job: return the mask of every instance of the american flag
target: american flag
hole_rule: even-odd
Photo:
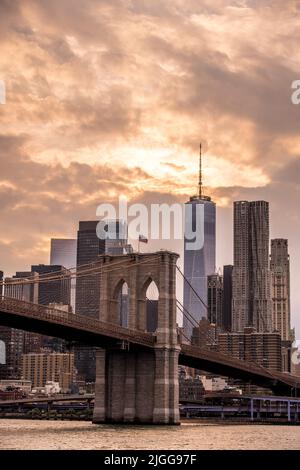
[[[147,245],[148,241],[148,237],[147,239],[144,235],[139,235],[139,242],[146,243]]]

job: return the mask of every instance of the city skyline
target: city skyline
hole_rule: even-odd
[[[184,240],[175,240],[171,239],[170,241],[162,240],[151,240],[150,237],[148,247],[146,251],[149,252],[154,251],[163,247],[165,248],[171,243],[173,251],[180,253],[179,265],[184,265]],[[228,264],[233,265],[234,254],[233,251],[234,227],[232,227],[232,234],[229,234],[229,239],[232,243],[232,256],[230,259],[227,252],[225,257],[220,252],[220,247],[221,243],[224,243],[224,239],[220,238],[219,232],[221,224],[218,224],[218,215],[216,218],[217,231],[218,233],[216,238],[217,250],[219,257],[216,264],[216,272],[220,271],[227,263],[219,263],[220,259],[229,260]],[[297,334],[300,329],[300,318],[296,316],[296,312],[293,308],[294,303],[293,294],[291,291],[291,327],[296,329],[296,341],[298,337]],[[50,237],[49,242],[49,248],[47,253],[44,258],[48,261],[52,247],[51,242],[54,238]],[[67,238],[59,238],[60,243],[71,241]],[[270,216],[270,231],[272,234],[272,213]],[[43,264],[43,260],[32,260],[37,264]],[[232,219],[234,214],[234,204],[241,201],[234,201],[232,209]],[[179,298],[181,295],[181,287],[179,281],[178,292]],[[271,243],[274,239],[270,235],[269,250],[271,250]],[[4,277],[8,277],[9,271],[4,272]],[[96,229],[97,222],[96,220],[93,223]],[[293,266],[293,259],[291,259],[291,266]],[[291,277],[291,285],[293,285],[293,280]],[[226,245],[229,240],[225,240]],[[24,269],[29,267],[24,265]],[[283,239],[283,237],[278,237],[279,239]],[[73,236],[77,234],[76,233],[71,235]],[[218,212],[218,206],[216,208]],[[89,223],[88,221],[83,223]],[[32,262],[29,263],[31,266]],[[197,299],[197,304],[199,303]],[[150,248],[153,247],[153,250]]]

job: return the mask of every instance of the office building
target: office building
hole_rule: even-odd
[[[39,279],[38,302],[41,305],[48,305],[51,303],[60,303],[64,305],[70,305],[70,300],[71,282],[70,271],[61,265],[45,265],[41,264],[31,266],[31,273],[39,273]],[[55,280],[51,280],[51,277],[60,275],[61,273],[61,278]],[[50,280],[47,283],[47,278]]]
[[[222,323],[221,327],[223,331],[231,332],[232,326],[232,281],[233,265],[226,265],[223,269],[223,296],[222,319]]]
[[[128,244],[128,230],[126,222],[122,220],[106,220],[105,223],[106,223],[105,230],[110,236],[105,240],[105,253],[112,255],[120,255],[130,253],[133,251],[131,245]]]
[[[186,368],[182,367],[179,370],[179,402],[187,402],[189,401],[194,402],[201,401],[205,392],[200,376],[193,377],[188,375]]]
[[[233,331],[242,333],[245,327],[254,327],[257,332],[272,332],[271,276],[269,268],[269,202],[261,201],[250,202],[246,201],[234,202],[234,249],[232,327]]]
[[[271,241],[271,249],[270,266],[272,277],[272,286],[271,293],[272,291],[273,314],[273,328],[281,334],[282,341],[291,341],[291,323],[290,300],[290,260],[288,250],[288,240],[284,239],[275,239]]]
[[[300,377],[300,349],[296,347],[293,347],[292,349],[292,353],[293,359],[291,362],[291,372],[292,374],[297,376]]]
[[[5,278],[4,289],[4,295],[7,297],[17,299],[22,301],[38,303],[38,297],[39,285],[38,281],[39,277],[37,273],[33,272],[16,272],[16,274],[10,278]],[[37,282],[30,282],[35,280]]]
[[[21,359],[23,351],[24,337],[24,331],[15,329],[3,326],[0,326],[0,341],[5,344],[5,364],[0,363],[0,380],[6,380],[17,379],[21,378]]]
[[[69,391],[74,378],[74,354],[66,353],[42,353],[38,354],[33,353],[29,354],[24,354],[22,357],[22,377],[26,380],[31,380],[33,388],[38,387],[45,387],[46,383],[50,381],[54,382],[58,382],[63,392]]]
[[[111,235],[105,240],[98,238],[97,231],[97,227],[100,221],[83,221],[79,222],[79,227],[77,243],[77,266],[78,274],[85,269],[86,265],[97,262],[99,256],[104,254],[115,255],[126,254],[130,247],[127,241],[127,227],[124,221],[115,220],[105,220],[104,231]],[[76,313],[82,315],[97,319],[99,318],[100,286],[100,275],[90,274],[92,275],[86,275],[77,279],[76,290]]]
[[[4,275],[3,271],[0,271],[0,296],[4,295],[3,294],[3,281]]]
[[[194,327],[192,331],[191,344],[199,347],[213,349],[216,343],[216,339],[220,331],[217,328],[215,324],[211,324],[205,317],[199,323],[198,327]]]
[[[213,274],[208,276],[207,280],[208,298],[208,321],[212,324],[222,327],[222,322],[223,300],[223,277],[218,274]]]
[[[60,265],[64,267],[69,270],[76,268],[77,250],[77,239],[51,239],[50,258],[50,265]],[[75,277],[71,279],[71,286],[70,301],[73,311],[75,311],[75,299],[76,281]]]
[[[7,379],[5,380],[17,379],[21,377],[21,362],[25,344],[27,344],[27,340],[31,335],[39,338],[39,335],[28,333],[18,329],[2,326],[0,326],[0,340],[4,342],[5,346],[5,364],[0,364],[0,379]],[[4,296],[28,302],[33,302],[37,300],[38,290],[38,283],[22,283],[17,280],[26,281],[27,278],[32,278],[32,272],[18,272],[12,278],[5,278],[4,285]]]
[[[81,221],[79,224],[77,243],[77,270],[78,276],[85,269],[86,265],[97,262],[99,255],[105,254],[105,240],[100,240],[98,237],[96,231],[99,221]],[[100,286],[100,275],[91,274],[80,277],[79,276],[76,282],[76,302],[75,313],[81,315],[97,319],[99,318]]]
[[[105,240],[99,239],[96,232],[99,221],[80,221],[77,239],[77,275],[80,275],[85,270],[87,266],[97,262],[99,255],[105,254]],[[92,274],[78,277],[76,281],[76,292],[75,313],[81,315],[96,319],[99,319],[100,301],[100,274]],[[83,346],[75,347],[75,366],[77,370],[77,379],[91,382],[95,382],[95,352],[94,348]]]
[[[216,260],[216,206],[210,197],[203,195],[202,186],[202,168],[201,151],[200,153],[200,165],[199,192],[197,196],[191,197],[189,201],[185,204],[185,229],[184,252],[184,275],[186,279],[184,282],[184,307],[195,319],[197,323],[203,318],[207,318],[207,277],[215,272]],[[190,338],[192,334],[192,326],[184,316],[183,325],[186,336]],[[196,239],[196,234],[194,240],[189,240],[186,234],[191,234],[192,232],[197,233],[199,238],[204,242],[198,247],[196,243],[193,248],[193,243]]]
[[[115,220],[117,221],[107,220],[103,228],[110,236],[106,239],[98,238],[97,232],[97,228],[99,221],[80,221],[77,242],[77,273],[80,274],[85,269],[88,264],[94,263],[96,264],[99,256],[105,254],[113,255],[124,254],[130,249],[127,243],[127,227],[124,221]],[[100,311],[100,274],[94,274],[78,277],[76,284],[76,305],[75,310],[77,314],[97,319],[99,319]],[[75,362],[78,373],[78,377],[88,382],[93,382],[95,379],[95,356],[93,348],[76,348],[75,356]],[[127,325],[130,297],[130,293],[126,292],[120,298],[120,324]]]
[[[278,372],[282,372],[282,363],[281,338],[279,333],[259,333],[254,330],[254,328],[245,328],[243,333],[222,333],[218,335],[218,351],[225,355],[229,355],[236,359],[251,362],[271,370]]]
[[[71,278],[70,271],[61,265],[33,265],[31,268],[32,272],[39,273],[39,280],[38,303],[42,305],[50,305],[55,304],[64,306],[67,305],[69,309],[71,298]],[[47,348],[53,351],[63,351],[65,347],[65,343],[63,339],[49,337],[43,334],[40,338],[40,343],[42,348]],[[37,336],[31,334],[24,352],[42,352],[38,345],[39,341]],[[51,277],[56,277],[61,276],[59,279],[51,279]]]
[[[77,239],[51,239],[50,256],[50,265],[59,265],[63,266],[68,269],[74,268],[76,267]]]

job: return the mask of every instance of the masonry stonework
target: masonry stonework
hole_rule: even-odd
[[[96,364],[97,368],[96,375],[95,402],[93,423],[130,423],[153,424],[179,424],[179,407],[178,360],[180,349],[176,320],[176,263],[179,255],[166,251],[156,253],[136,254],[117,256],[104,255],[100,257],[101,270],[100,289],[100,320],[120,325],[120,318],[118,306],[118,297],[123,285],[127,283],[130,294],[128,329],[146,332],[146,293],[150,283],[155,282],[159,292],[157,329],[154,334],[156,338],[155,348],[136,351],[133,347],[123,343],[117,348],[104,350],[98,349]]]

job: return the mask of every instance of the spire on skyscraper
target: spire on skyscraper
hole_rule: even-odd
[[[200,143],[200,153],[199,170],[199,199],[202,199],[202,189],[203,185],[202,178],[202,143]]]

